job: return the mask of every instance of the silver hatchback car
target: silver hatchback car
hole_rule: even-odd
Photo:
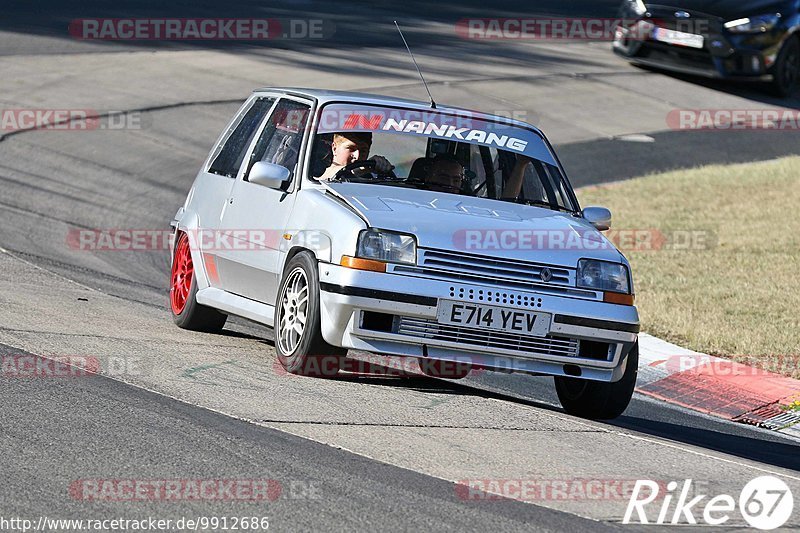
[[[274,327],[277,357],[287,372],[328,377],[338,373],[349,349],[419,359],[421,371],[433,377],[462,378],[473,368],[554,376],[559,399],[568,413],[605,420],[619,416],[629,404],[637,377],[639,320],[628,261],[601,232],[610,228],[611,212],[595,206],[582,209],[550,144],[538,129],[526,123],[470,111],[374,95],[318,90],[270,88],[257,90],[247,99],[214,146],[171,224],[175,231],[169,301],[175,323],[184,329],[219,331],[230,313]]]

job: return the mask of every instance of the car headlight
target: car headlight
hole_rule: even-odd
[[[767,14],[758,16],[742,18],[726,22],[724,25],[727,30],[733,33],[754,33],[765,32],[771,29],[780,21],[781,14]]]
[[[643,0],[628,0],[629,8],[635,13],[640,16],[645,14],[647,12],[647,8]]]
[[[416,264],[416,238],[412,235],[403,234],[371,228],[361,232],[359,236],[356,256],[360,258],[395,263]]]
[[[578,262],[577,279],[577,287],[596,290],[617,292],[626,294],[630,293],[630,285],[628,271],[625,265],[618,263],[613,263],[588,259],[583,259]]]

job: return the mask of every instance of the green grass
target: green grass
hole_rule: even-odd
[[[660,174],[612,184],[581,189],[578,193],[582,206],[599,205],[611,208],[613,215],[612,230],[657,230],[672,240],[694,230],[707,240],[689,249],[676,248],[669,240],[662,249],[648,251],[622,250],[631,262],[638,306],[644,331],[697,351],[723,356],[800,378],[800,156],[770,162],[706,167]]]

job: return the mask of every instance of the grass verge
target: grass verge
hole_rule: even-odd
[[[578,193],[582,206],[599,205],[610,208],[614,214],[611,235],[631,262],[638,306],[644,331],[694,350],[729,358],[800,379],[800,156],[774,161],[726,166],[718,165],[654,175],[622,182],[580,189]]]

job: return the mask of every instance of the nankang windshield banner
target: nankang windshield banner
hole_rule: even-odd
[[[329,104],[323,108],[317,132],[321,134],[350,131],[416,135],[460,142],[471,143],[522,154],[555,166],[555,159],[540,135],[530,130],[514,126],[484,120],[464,111],[457,113],[439,112],[435,110],[412,110],[353,104]]]

